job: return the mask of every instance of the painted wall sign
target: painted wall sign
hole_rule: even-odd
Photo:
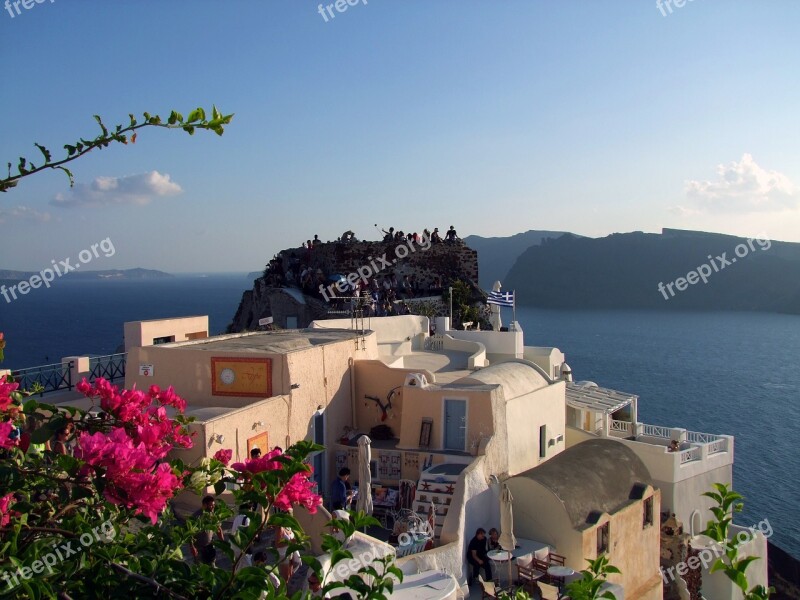
[[[212,357],[211,362],[212,395],[267,398],[272,396],[271,378],[272,374],[271,359],[266,358]]]

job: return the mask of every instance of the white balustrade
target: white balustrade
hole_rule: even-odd
[[[710,443],[708,447],[708,455],[710,455],[728,451],[728,438],[721,437]]]
[[[702,456],[701,448],[697,447],[693,447],[686,450],[681,451],[680,456],[680,461],[681,465],[685,464],[692,461],[701,460]]]
[[[643,424],[643,435],[658,438],[671,439],[671,428],[646,424]]]

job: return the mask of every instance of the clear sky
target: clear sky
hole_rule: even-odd
[[[301,0],[180,1],[174,0],[28,0],[0,11],[0,47],[4,73],[0,93],[0,165],[24,155],[38,162],[37,141],[61,157],[63,144],[97,134],[93,113],[111,124],[126,122],[128,113],[182,111],[214,103],[235,117],[224,136],[146,129],[134,146],[113,146],[72,163],[77,185],[71,191],[64,174],[49,172],[23,181],[17,189],[0,196],[0,268],[38,270],[109,237],[114,242],[115,256],[93,262],[91,269],[142,267],[177,272],[259,271],[278,249],[298,245],[315,234],[331,241],[350,228],[361,238],[376,239],[375,223],[411,231],[455,225],[460,235],[504,236],[531,229],[567,230],[589,236],[677,227],[800,241],[800,3],[793,1],[689,0],[681,7],[649,0],[503,0],[364,0],[323,18],[316,2]]]

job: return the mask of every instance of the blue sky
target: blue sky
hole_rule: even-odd
[[[530,229],[567,230],[586,235],[677,227],[800,241],[800,81],[798,77],[800,2],[696,0],[659,10],[655,1],[577,1],[367,0],[323,20],[316,2],[301,0],[243,0],[238,2],[119,0],[29,0],[33,7],[0,10],[0,46],[5,72],[1,93],[0,154],[3,164],[22,155],[39,160],[33,142],[44,143],[60,157],[62,144],[97,134],[92,114],[100,114],[108,124],[125,122],[129,112],[165,113],[214,104],[236,116],[224,136],[144,129],[135,145],[112,147],[75,161],[76,189],[58,172],[40,174],[0,198],[0,268],[39,269],[110,237],[117,251],[113,257],[94,260],[91,268],[147,267],[174,272],[257,271],[279,249],[300,244],[317,233],[324,241],[352,228],[360,238],[375,239],[374,223],[410,231],[455,225],[461,235],[505,236]]]

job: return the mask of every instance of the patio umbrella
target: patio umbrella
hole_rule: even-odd
[[[359,473],[359,491],[356,506],[356,510],[371,515],[373,511],[373,507],[371,491],[371,474],[370,470],[371,452],[371,440],[368,436],[364,435],[358,439]]]
[[[500,547],[512,554],[516,546],[516,539],[513,532],[513,512],[512,508],[513,498],[507,484],[503,484],[503,488],[500,499],[501,533],[499,540]],[[508,561],[509,569],[509,583],[511,580],[511,560]]]

